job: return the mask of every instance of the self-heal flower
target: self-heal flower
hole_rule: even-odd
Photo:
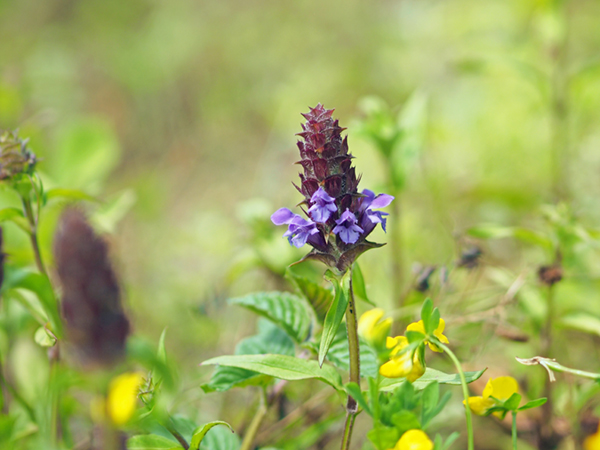
[[[434,447],[433,442],[429,438],[426,433],[421,430],[416,429],[412,429],[405,432],[396,444],[392,450],[432,450]]]
[[[332,229],[333,233],[338,235],[342,241],[346,244],[352,244],[356,243],[359,238],[361,233],[363,233],[363,229],[357,225],[357,220],[355,215],[348,209],[346,210],[339,219],[334,222],[338,225]]]
[[[390,215],[387,213],[374,210],[376,209],[383,208],[389,205],[393,201],[395,197],[387,194],[380,194],[376,196],[372,190],[364,189],[362,192],[363,196],[359,210],[363,213],[361,221],[361,225],[367,234],[375,228],[376,224],[380,223],[385,233],[386,230],[386,219],[384,216]]]
[[[388,337],[386,341],[386,347],[392,350],[390,354],[390,361],[382,365],[379,371],[382,376],[389,378],[398,378],[405,377],[408,381],[413,382],[425,373],[425,368],[419,358],[418,351],[413,352],[409,351],[403,351],[409,344],[408,339],[402,335],[394,338]]]
[[[518,383],[513,377],[507,376],[495,378],[489,380],[481,396],[473,396],[468,398],[468,405],[473,412],[478,415],[483,416],[487,414],[492,407],[500,405],[510,398],[514,394],[518,392]],[[502,411],[498,411],[493,413],[495,416],[502,418]]]
[[[383,309],[378,308],[374,308],[362,314],[358,322],[358,334],[370,344],[375,347],[382,347],[390,330],[392,323],[392,318],[382,319],[385,313]]]
[[[449,343],[448,339],[443,333],[445,326],[445,321],[440,318],[438,326],[434,332],[434,336],[442,343],[447,344]],[[406,331],[415,331],[424,334],[426,334],[423,321],[421,320],[411,324],[407,327]],[[434,351],[440,353],[444,351],[436,345],[428,341],[426,341],[430,349]]]
[[[327,194],[320,186],[319,189],[312,195],[311,200],[313,204],[308,211],[315,222],[320,223],[326,222],[330,217],[332,213],[337,211],[337,207],[335,204],[335,199]]]
[[[319,232],[314,222],[305,219],[286,208],[279,208],[271,217],[272,222],[276,225],[288,224],[288,231],[283,236],[288,238],[289,243],[299,248],[306,244],[309,238]]]

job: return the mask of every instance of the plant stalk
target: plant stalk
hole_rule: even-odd
[[[43,262],[37,236],[37,221],[34,215],[30,200],[23,197],[21,197],[25,216],[29,224],[30,228],[29,235],[32,247],[34,254],[36,265],[38,269],[43,275],[48,276],[47,271]]]
[[[259,407],[246,432],[242,443],[239,450],[251,450],[255,438],[262,421],[266,415],[268,410],[267,394],[265,389],[263,389],[260,398],[260,402]]]
[[[352,281],[352,274],[350,274],[349,291],[349,303],[346,312],[346,320],[349,351],[350,368],[349,375],[349,382],[356,382],[360,387],[360,367],[359,344],[357,325],[357,316]],[[352,396],[348,395],[347,404],[346,409],[347,413],[341,449],[345,450],[349,449],[355,416],[358,410],[358,405],[356,401]]]
[[[436,340],[435,344],[444,350],[448,355],[454,364],[458,372],[460,377],[465,405],[465,413],[467,426],[468,438],[468,450],[474,450],[474,441],[472,421],[471,412],[468,402],[469,395],[468,388],[465,376],[461,366],[460,362],[454,353],[447,346]]]
[[[517,450],[517,421],[516,423],[517,413],[514,411],[512,411],[512,442],[513,450]]]

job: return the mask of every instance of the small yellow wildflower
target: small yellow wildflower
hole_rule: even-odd
[[[600,450],[600,425],[599,423],[598,431],[594,434],[587,437],[584,441],[583,446],[584,450]]]
[[[386,347],[392,350],[390,356],[390,361],[382,365],[379,370],[381,375],[388,378],[397,378],[404,377],[411,382],[413,382],[425,373],[425,367],[422,365],[417,352],[415,352],[411,359],[411,352],[402,352],[403,349],[409,345],[408,339],[402,335],[394,338],[388,337],[386,341]]]
[[[94,421],[99,423],[109,421],[117,426],[121,426],[128,422],[134,414],[136,407],[137,396],[139,387],[143,381],[143,375],[139,373],[133,373],[129,372],[118,376],[111,381],[107,397],[99,396],[94,397],[91,402],[90,407],[91,416]]]
[[[426,433],[420,430],[416,429],[412,429],[404,433],[393,449],[389,450],[432,450],[434,446],[432,441],[429,438]]]
[[[440,319],[439,324],[433,334],[441,343],[447,344],[450,342],[445,335],[442,334],[445,328],[445,321],[442,319]],[[423,321],[421,320],[418,322],[412,323],[407,327],[407,331],[414,331],[426,334]],[[437,352],[443,352],[443,350],[437,346],[429,342],[427,342],[430,349]]]
[[[484,415],[493,407],[509,399],[513,394],[518,392],[518,383],[513,377],[507,376],[495,378],[489,380],[481,396],[477,396],[469,397],[468,404],[471,410],[478,415]],[[500,418],[502,417],[502,413],[498,411],[493,413],[495,415]]]
[[[374,308],[362,314],[358,323],[358,334],[362,337],[371,345],[375,347],[383,347],[384,342],[391,328],[392,322],[392,318],[382,319],[385,313],[383,309],[378,308]]]

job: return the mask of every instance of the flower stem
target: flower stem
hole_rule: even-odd
[[[459,374],[461,382],[463,394],[465,402],[465,413],[467,426],[468,438],[468,450],[474,450],[474,445],[473,430],[471,412],[468,401],[469,395],[466,379],[459,360],[453,352],[447,346],[436,340],[435,345],[443,349],[448,355],[453,362]]]
[[[47,271],[43,262],[37,236],[37,221],[34,215],[30,200],[29,198],[21,197],[25,216],[29,224],[30,229],[29,234],[30,239],[33,250],[37,268],[43,275],[48,276]]]
[[[251,450],[255,438],[262,421],[266,415],[268,410],[268,404],[266,391],[264,388],[261,393],[259,407],[246,432],[242,443],[239,450]]]
[[[516,421],[517,415],[516,411],[512,411],[512,442],[513,450],[517,450],[517,423]]]
[[[349,351],[350,368],[349,375],[349,381],[354,382],[360,385],[360,368],[359,345],[357,326],[357,316],[356,312],[352,281],[352,274],[350,274],[349,291],[349,303],[346,312],[346,320]],[[358,410],[358,406],[356,400],[349,395],[347,401],[346,409],[347,413],[343,439],[341,449],[345,450],[349,449],[354,422],[355,416]]]

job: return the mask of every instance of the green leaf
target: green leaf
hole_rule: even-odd
[[[433,382],[426,386],[423,390],[422,395],[422,399],[423,407],[422,405],[424,419],[437,405],[439,400],[439,383]],[[422,421],[425,422],[425,420]]]
[[[222,421],[214,421],[203,425],[194,431],[190,445],[190,450],[198,450],[202,441],[209,430],[218,425],[222,425],[227,427],[231,430],[232,434],[234,431],[230,424],[226,422]]]
[[[436,381],[440,384],[457,385],[461,385],[460,376],[457,374],[447,374],[437,370],[429,368],[426,368],[425,374],[414,382],[413,385],[416,389],[421,390],[425,388],[431,382]],[[392,379],[386,378],[381,382],[380,391],[393,391],[406,380],[403,378]],[[465,377],[468,384],[480,378],[487,369],[480,370],[482,371],[465,372]]]
[[[107,233],[114,234],[117,225],[131,209],[135,203],[137,199],[135,192],[131,189],[127,189],[118,193],[109,201],[102,204],[94,212],[91,219],[96,228]]]
[[[58,198],[81,201],[99,202],[99,200],[92,196],[82,191],[75,189],[55,188],[47,191],[45,195],[47,201],[48,200]]]
[[[318,356],[319,365],[323,365],[324,360],[335,337],[346,312],[349,301],[349,291],[350,271],[346,272],[340,281],[328,271],[332,275],[327,279],[334,284],[335,290],[335,297],[325,318],[320,344]]]
[[[360,267],[357,262],[355,262],[352,269],[352,277],[353,291],[356,296],[367,303],[373,306],[376,306],[375,303],[370,300],[367,295],[365,281]]]
[[[433,335],[436,329],[438,328],[440,320],[440,312],[438,308],[436,306],[433,311],[430,318],[429,325],[430,329],[426,331],[428,334]]]
[[[235,351],[235,355],[254,354],[281,354],[293,356],[295,351],[294,344],[290,337],[282,330],[271,322],[265,319],[260,319],[258,323],[259,332],[257,335],[246,338],[239,342]],[[222,366],[218,366],[212,375],[209,383],[201,386],[204,392],[225,391],[235,387],[244,387],[250,385],[267,385],[273,378],[252,371],[233,367]]]
[[[538,398],[540,399],[533,400],[528,402],[522,406],[517,409],[517,411],[521,411],[534,408],[542,405],[546,403],[547,402],[547,398]]]
[[[334,296],[330,290],[323,287],[309,279],[295,273],[289,266],[286,271],[286,278],[292,281],[297,288],[300,294],[305,297],[305,298],[312,307],[320,323],[322,323],[331,304],[333,302]]]
[[[455,431],[448,437],[440,450],[445,450],[449,448],[458,438],[460,435],[460,433],[456,431]]]
[[[597,317],[587,312],[576,312],[565,315],[559,319],[559,324],[567,328],[573,329],[598,336],[600,336],[600,318]]]
[[[433,310],[433,303],[431,299],[427,298],[424,302],[422,307],[421,314],[421,319],[423,322],[424,328],[426,333],[431,334],[434,332],[431,329],[431,324],[430,326],[431,317]]]
[[[157,354],[158,359],[162,361],[162,362],[166,364],[167,363],[167,359],[165,343],[167,328],[165,327],[162,332],[159,339]]]
[[[57,341],[55,337],[50,334],[46,328],[42,326],[36,330],[34,337],[35,342],[39,345],[43,347],[51,347],[55,345]]]
[[[399,431],[400,436],[407,431],[413,429],[421,429],[421,425],[417,417],[412,411],[402,410],[397,412],[392,415],[392,422],[396,427]]]
[[[378,450],[385,450],[393,448],[396,444],[400,437],[398,430],[395,428],[389,427],[379,424],[378,424],[367,433],[367,437],[373,444]]]
[[[141,435],[130,438],[127,442],[127,450],[176,450],[184,448],[171,440],[161,436],[153,435]]]
[[[230,304],[242,306],[270,320],[285,330],[292,339],[299,343],[303,342],[307,337],[309,333],[311,325],[311,316],[304,300],[296,295],[286,292],[262,292],[228,300]]]
[[[320,367],[316,361],[309,361],[294,357],[282,355],[268,355],[245,355],[221,356],[204,361],[201,365],[219,365],[239,368],[249,370],[271,376],[281,379],[291,381],[309,379],[318,379],[330,385],[338,390],[343,390],[341,383],[341,377],[333,367],[329,366],[324,366]]]
[[[516,411],[518,408],[521,401],[522,397],[521,395],[517,393],[513,393],[510,398],[505,401],[503,406],[507,409],[512,411]]]
[[[238,436],[230,431],[229,429],[222,427],[214,427],[207,433],[200,446],[200,450],[237,450],[240,448],[240,444]]]
[[[513,230],[509,227],[502,226],[494,224],[482,224],[471,228],[467,230],[467,234],[474,237],[484,239],[497,239],[509,237],[513,236]]]
[[[14,223],[18,226],[24,231],[28,233],[30,232],[30,228],[29,224],[25,218],[23,213],[20,209],[12,207],[8,207],[6,208],[0,209],[0,223],[10,221]]]
[[[367,402],[362,393],[360,386],[356,382],[351,382],[345,385],[346,393],[356,400],[360,407],[368,414],[372,416],[371,410]]]

